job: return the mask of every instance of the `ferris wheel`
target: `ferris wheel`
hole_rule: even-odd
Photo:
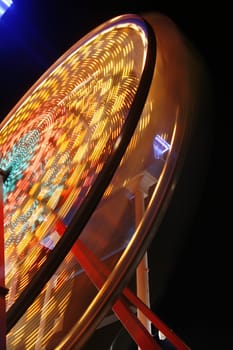
[[[180,199],[181,188],[195,197],[195,189],[188,185],[199,178],[198,172],[189,174],[198,162],[200,169],[205,157],[206,128],[204,128],[207,99],[205,68],[198,54],[191,47],[172,20],[162,14],[150,13],[142,15],[124,14],[107,21],[93,30],[76,43],[49,68],[21,99],[0,125],[1,233],[1,317],[3,350],[36,349],[81,349],[110,311],[115,314],[140,349],[162,349],[151,333],[152,324],[178,349],[189,350],[188,346],[150,309],[150,300],[147,251],[152,241],[158,238],[158,245],[161,252],[169,242],[163,243],[162,223],[171,218],[179,228],[184,213],[176,213],[175,203]],[[133,290],[128,286],[134,275],[136,282]],[[165,281],[158,281],[158,295]],[[177,240],[177,227],[171,241]]]

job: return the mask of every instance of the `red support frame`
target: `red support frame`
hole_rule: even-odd
[[[148,350],[151,349],[161,349],[159,345],[155,341],[152,335],[148,332],[144,326],[133,313],[124,301],[125,298],[134,306],[140,310],[152,323],[156,328],[160,330],[175,347],[178,350],[190,350],[190,348],[149,309],[146,304],[139,299],[129,288],[125,288],[122,294],[113,306],[113,310],[121,322],[140,348]],[[72,248],[72,252],[97,288],[100,289],[110,272],[104,263],[101,262],[86,246],[83,242],[79,239]],[[130,319],[130,323],[128,317],[131,312]]]
[[[158,330],[160,330],[177,350],[191,350],[162,320],[151,311],[151,309],[143,302],[129,289],[125,288],[122,293],[113,306],[112,309],[116,315],[138,346],[143,350],[162,350],[159,344],[157,344],[155,339],[132,311],[129,306],[128,301],[145,315]],[[87,246],[79,239],[78,239],[73,246],[71,251],[90,279],[95,286],[100,289],[106,280],[110,272],[105,264],[99,260]],[[56,227],[57,232],[61,235],[65,232],[65,227],[62,222],[59,222]]]

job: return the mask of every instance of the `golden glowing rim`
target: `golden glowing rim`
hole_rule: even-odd
[[[116,26],[123,26],[127,25],[136,27],[143,31],[148,39],[148,47],[145,56],[145,64],[137,92],[129,114],[126,121],[120,138],[114,153],[111,158],[105,165],[100,174],[97,178],[86,199],[82,204],[66,231],[54,249],[50,253],[46,261],[41,268],[36,274],[26,289],[21,294],[16,301],[7,312],[7,333],[10,330],[30,305],[43,288],[45,284],[52,276],[54,272],[67,254],[83,229],[102,196],[123,156],[129,142],[138,122],[146,100],[148,91],[150,87],[154,69],[156,53],[155,37],[149,25],[139,16],[130,14],[121,16],[105,23],[97,28],[82,39],[75,45],[50,68],[27,93],[27,97],[33,92],[36,87],[40,85],[43,80],[58,65],[64,60],[64,58],[71,54],[76,46],[85,45],[93,37],[104,31],[110,30]],[[7,121],[22,102],[20,100],[11,113],[4,119],[4,125]]]

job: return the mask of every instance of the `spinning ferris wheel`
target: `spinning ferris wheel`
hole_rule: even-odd
[[[204,86],[203,66],[199,57],[190,47],[172,21],[162,14],[125,14],[103,23],[81,39],[56,61],[28,91],[1,123],[0,129],[1,209],[1,273],[1,335],[2,349],[81,349],[110,310],[114,312],[134,341],[142,349],[161,349],[151,334],[150,329],[151,324],[161,331],[178,350],[190,348],[150,310],[146,269],[148,248],[157,235],[179,185],[191,147],[197,150],[203,139],[194,139],[203,111],[202,103]],[[137,276],[136,290],[129,290],[128,284],[136,270]]]

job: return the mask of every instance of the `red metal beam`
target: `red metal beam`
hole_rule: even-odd
[[[133,312],[130,309],[126,299],[139,310],[151,321],[154,326],[162,332],[171,343],[175,346],[177,350],[191,350],[188,346],[162,321],[129,289],[125,288],[122,293],[122,294],[114,304],[112,309],[118,318],[139,347],[143,350],[161,350],[161,347],[156,342],[152,335],[148,331]],[[72,248],[72,252],[94,285],[99,289],[100,289],[106,280],[110,272],[105,264],[98,259],[92,252],[79,238]],[[60,222],[56,228],[59,234],[63,234],[65,230],[65,226]]]
[[[131,310],[123,296],[120,296],[113,306],[112,309],[118,318],[139,347],[142,349],[151,350],[162,350],[148,331],[145,327]],[[90,251],[79,239],[72,248],[72,252],[75,256],[79,263],[84,269],[90,279],[95,285],[99,290],[105,282],[106,278],[104,273],[104,269],[103,265]]]
[[[130,302],[133,305],[141,311],[152,323],[156,328],[160,330],[175,347],[179,350],[190,350],[190,348],[162,321],[148,308],[146,304],[139,299],[129,288],[125,288],[122,293]],[[85,266],[82,265],[86,272],[90,271],[91,269],[96,270],[92,272],[101,274],[105,276],[104,281],[110,273],[105,264],[100,261],[86,246],[83,242],[79,239],[75,244],[72,250],[73,253],[79,261],[80,264],[85,262]],[[113,308],[113,310],[122,323],[122,320],[119,316],[115,307],[116,303]],[[137,343],[142,349],[147,349],[147,347],[142,347]],[[102,286],[95,285],[99,288]],[[88,260],[86,265],[86,259]],[[136,325],[132,325],[133,328]],[[148,336],[149,333],[145,335]],[[93,276],[89,276],[90,278]]]

